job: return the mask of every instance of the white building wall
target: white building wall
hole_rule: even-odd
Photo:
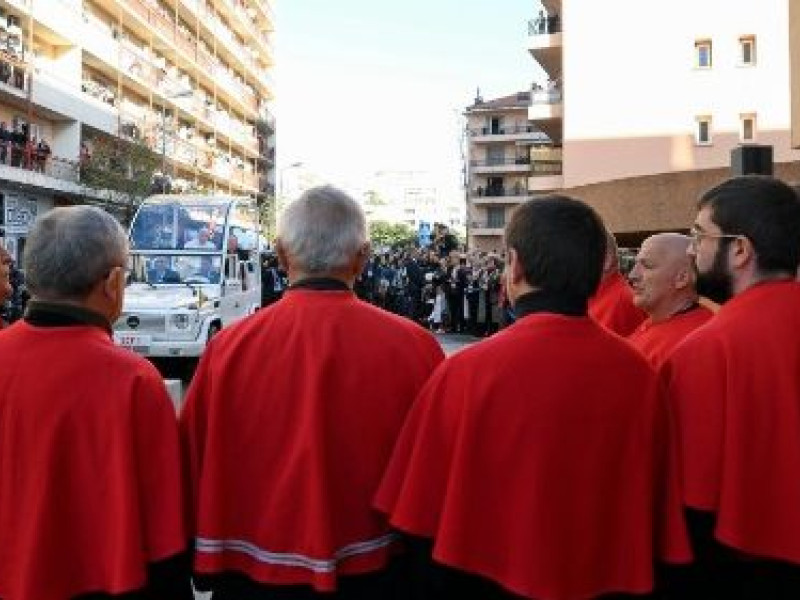
[[[725,167],[730,163],[730,150],[740,143],[740,118],[743,113],[757,114],[757,143],[773,144],[777,163],[800,159],[800,152],[791,149],[790,134],[791,129],[788,6],[789,0],[675,0],[668,3],[622,0],[567,0],[563,1],[564,185],[570,187],[629,177],[686,170]],[[757,61],[754,67],[740,66],[739,38],[745,35],[756,36]],[[695,144],[695,119],[702,115],[712,117],[713,144],[707,147]],[[713,45],[713,63],[710,69],[695,68],[695,40],[710,39]]]

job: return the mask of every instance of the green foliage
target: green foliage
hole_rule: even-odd
[[[372,243],[373,247],[391,247],[403,245],[414,244],[417,242],[417,236],[415,231],[408,225],[404,223],[391,223],[383,221],[374,221],[369,224],[369,236]]]
[[[98,136],[91,140],[91,154],[80,163],[81,184],[97,190],[115,192],[117,198],[121,197],[126,206],[129,219],[138,205],[150,192],[154,173],[160,162],[159,156],[150,149],[143,141],[122,139],[118,137]]]

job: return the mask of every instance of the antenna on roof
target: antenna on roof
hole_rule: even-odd
[[[476,91],[475,104],[481,104],[483,103],[483,99],[480,92],[480,88],[478,87]]]

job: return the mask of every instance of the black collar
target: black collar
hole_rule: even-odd
[[[544,290],[540,290],[525,294],[519,297],[514,304],[515,315],[518,319],[531,314],[545,312],[559,314],[567,316],[586,316],[588,309],[588,298],[577,298],[568,294],[561,293]]]
[[[337,279],[326,277],[309,277],[293,283],[289,287],[290,290],[294,290],[301,289],[319,291],[349,291],[352,289],[344,282]]]
[[[111,336],[112,330],[106,318],[99,314],[86,308],[71,304],[30,300],[23,318],[28,324],[39,327],[85,326],[89,325],[99,327]]]

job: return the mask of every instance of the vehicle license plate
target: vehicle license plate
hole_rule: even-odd
[[[148,351],[151,343],[151,336],[138,334],[120,333],[115,333],[114,336],[115,342],[119,345],[130,349],[136,352],[144,352]]]

